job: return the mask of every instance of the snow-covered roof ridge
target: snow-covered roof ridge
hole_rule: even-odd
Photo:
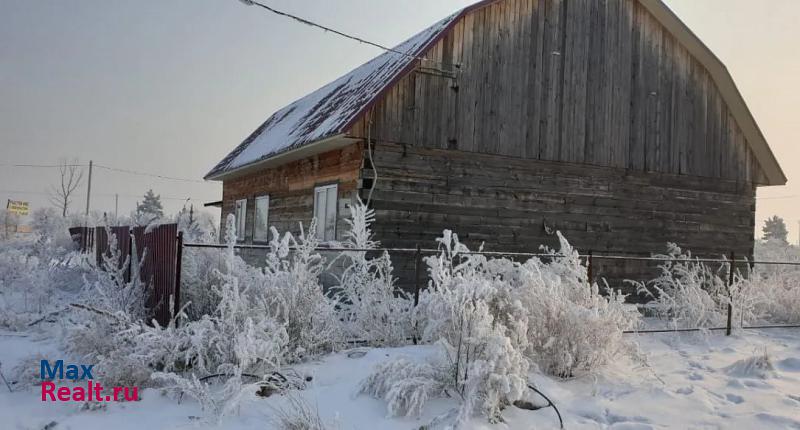
[[[374,99],[406,73],[416,60],[438,39],[461,14],[463,9],[443,19],[392,49],[387,51],[332,82],[277,111],[236,148],[221,161],[206,175],[204,179],[217,179],[229,172],[264,160],[287,151],[340,134],[346,131]]]

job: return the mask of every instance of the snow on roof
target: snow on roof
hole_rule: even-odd
[[[406,71],[416,57],[421,56],[461,13],[459,11],[438,22],[389,51],[382,54],[336,80],[311,93],[276,112],[206,175],[206,179],[216,179],[228,172],[269,158],[295,148],[343,133],[351,124],[376,97]]]

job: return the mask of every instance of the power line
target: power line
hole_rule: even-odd
[[[106,170],[135,175],[157,178],[167,180],[208,184],[213,184],[213,182],[195,179],[175,177],[125,169],[102,165],[94,163],[94,167],[101,168]],[[60,164],[56,165],[46,164],[0,164],[0,167],[33,168],[50,168],[73,167],[88,167],[88,164]]]
[[[285,12],[276,9],[254,0],[239,0],[246,5],[256,5],[280,16],[286,17],[301,23],[307,25],[321,29],[349,39],[381,49],[385,51],[395,53],[410,58],[425,61],[431,61],[428,58],[409,54],[381,44],[369,41],[359,37],[319,24],[298,16]]]
[[[88,164],[64,164],[54,165],[32,164],[0,164],[0,167],[19,167],[42,168],[51,168],[72,167],[88,167]]]
[[[787,195],[789,196],[785,196],[765,197],[757,197],[758,200],[770,200],[785,199],[789,199],[800,198],[800,195]]]
[[[135,175],[151,177],[167,180],[208,184],[210,184],[210,182],[202,180],[183,178],[149,173],[137,171],[126,169],[117,168],[98,164],[95,164],[95,168],[96,167],[112,171]]]
[[[49,192],[35,191],[13,190],[4,189],[0,189],[0,192],[12,194],[21,194],[44,195],[49,195]],[[93,196],[99,196],[112,197],[116,195],[127,198],[138,199],[142,198],[142,196],[130,194],[116,193],[92,193]],[[180,197],[160,196],[160,199],[165,200],[170,200],[185,201],[189,200],[200,201],[207,200],[203,199],[194,197]]]

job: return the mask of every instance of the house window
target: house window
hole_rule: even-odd
[[[255,198],[255,218],[253,238],[254,242],[268,242],[269,238],[269,230],[268,219],[270,198],[268,194],[263,196],[259,196]]]
[[[247,199],[236,200],[235,212],[236,222],[236,231],[237,241],[245,241],[245,232],[247,204]]]
[[[322,241],[330,241],[335,240],[335,234],[337,213],[338,185],[334,184],[332,185],[321,186],[315,188],[314,203],[314,218],[316,222],[316,235]]]

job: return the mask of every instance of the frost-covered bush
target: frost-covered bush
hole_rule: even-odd
[[[577,252],[559,232],[560,247],[558,251],[544,250],[551,255],[545,260],[534,257],[520,264],[506,259],[487,259],[477,255],[465,255],[459,258],[445,257],[449,254],[467,253],[467,248],[458,242],[457,237],[446,232],[441,242],[445,251],[440,256],[428,259],[433,281],[429,294],[435,295],[467,285],[486,302],[495,324],[503,327],[505,335],[515,349],[520,351],[547,373],[562,377],[571,376],[579,371],[591,371],[608,362],[629,346],[622,336],[622,331],[634,328],[639,323],[639,314],[631,307],[624,304],[624,296],[610,289],[601,295],[599,285],[589,282],[586,268],[580,260]],[[426,331],[439,324],[435,316],[443,313],[434,308],[426,310],[428,317]],[[456,287],[440,288],[449,284]]]
[[[164,373],[158,372],[153,375],[154,379],[161,382],[177,392],[186,394],[198,401],[207,421],[217,426],[225,416],[229,416],[236,413],[244,396],[252,388],[254,392],[258,384],[247,384],[243,382],[241,373],[237,373],[227,378],[220,387],[200,379],[194,374],[186,377],[173,373]]]
[[[96,363],[99,377],[107,384],[132,385],[139,385],[147,383],[151,370],[148,362],[142,362],[140,355],[135,352],[139,346],[138,336],[147,329],[143,323],[148,313],[146,306],[147,286],[140,278],[141,259],[137,256],[133,245],[131,255],[123,259],[117,245],[117,237],[109,232],[109,250],[103,257],[101,267],[95,267],[90,277],[85,278],[84,294],[71,305],[76,312],[73,317],[65,320],[69,322],[65,347],[67,351],[92,363]]]
[[[267,255],[261,292],[264,296],[266,310],[285,327],[289,337],[288,358],[291,362],[337,349],[344,339],[334,301],[327,297],[318,277],[324,269],[324,261],[316,250],[320,243],[314,234],[315,224],[312,222],[308,236],[302,228],[297,238],[288,232],[281,237],[274,226],[271,230],[270,250]]]
[[[181,270],[181,303],[188,303],[186,314],[190,320],[199,320],[203,315],[212,314],[218,303],[218,295],[214,292],[212,287],[222,282],[218,275],[224,269],[222,260],[217,249],[191,248],[186,247],[183,251]],[[244,268],[243,260],[240,265]]]
[[[343,325],[344,334],[351,339],[364,341],[373,346],[394,346],[406,343],[412,334],[412,323],[411,319],[413,303],[404,292],[395,290],[395,280],[392,275],[392,264],[388,253],[384,252],[377,257],[368,257],[368,252],[359,250],[376,249],[380,244],[373,240],[370,225],[374,220],[374,211],[359,201],[351,207],[351,217],[346,221],[350,228],[342,245],[346,248],[354,249],[359,251],[344,251],[340,257],[346,266],[338,280],[335,297],[338,303],[339,317]]]
[[[438,239],[441,254],[426,259],[430,269],[431,285],[420,297],[420,311],[424,325],[423,340],[441,343],[451,379],[450,384],[463,399],[458,421],[464,422],[478,409],[493,422],[499,421],[501,409],[521,397],[526,388],[528,364],[514,339],[518,338],[519,325],[514,321],[510,327],[503,324],[501,318],[496,318],[494,310],[505,309],[507,305],[502,303],[498,290],[504,289],[504,281],[489,269],[484,256],[467,254],[468,250],[451,231],[445,231],[443,237]]]
[[[668,319],[675,328],[715,327],[724,324],[729,300],[727,284],[723,278],[727,273],[727,265],[720,267],[716,270],[694,259],[689,251],[685,252],[674,243],[669,243],[665,254],[656,255],[653,257],[666,259],[659,267],[661,275],[646,283],[636,283],[638,292],[650,298],[652,307],[660,317]]]
[[[429,399],[444,396],[452,378],[444,367],[425,362],[419,362],[407,357],[398,357],[398,358],[378,364],[367,378],[360,383],[359,393],[367,394],[386,401],[388,416],[420,416]]]
[[[800,248],[777,241],[757,241],[755,247],[755,261],[770,261],[799,263],[795,265],[756,264],[752,272],[745,281],[754,283],[753,288],[763,294],[764,299],[755,306],[755,313],[762,319],[770,322],[781,323],[800,323]]]
[[[70,247],[59,247],[44,235],[36,233],[24,239],[14,239],[0,242],[0,327],[19,329],[23,328],[62,308],[62,302],[72,295],[76,294],[82,284],[81,277],[86,268],[84,259],[76,258]]]
[[[754,268],[747,268],[744,274],[739,268],[734,272],[733,281],[729,283],[730,263],[723,263],[716,268],[693,259],[690,252],[684,252],[674,244],[669,244],[667,253],[656,257],[668,259],[660,267],[661,275],[645,284],[637,283],[638,289],[652,298],[651,305],[661,317],[669,320],[672,325],[679,328],[694,327],[708,328],[726,326],[728,305],[732,307],[732,323],[733,327],[762,322],[796,322],[800,320],[800,267],[759,264]],[[765,261],[792,261],[792,246],[772,244],[760,244]]]
[[[762,275],[759,271],[754,271],[749,278],[741,280],[745,284],[749,284],[749,287],[758,292],[761,299],[756,302],[753,307],[754,320],[759,320],[776,323],[800,323],[800,275],[787,272],[778,272],[771,275]]]
[[[529,362],[535,363],[543,371],[561,377],[572,376],[579,372],[591,372],[631,349],[630,345],[623,337],[622,332],[638,325],[639,315],[633,307],[624,304],[624,296],[613,290],[601,295],[598,285],[589,282],[586,268],[581,262],[577,253],[559,233],[561,247],[558,251],[546,250],[550,255],[544,261],[535,257],[521,264],[502,258],[490,259],[472,252],[449,230],[438,239],[440,254],[426,258],[431,280],[428,289],[422,292],[415,317],[424,341],[439,344],[442,348],[441,359],[446,377],[432,385],[412,384],[393,379],[391,369],[409,367],[405,362],[392,362],[377,370],[364,384],[362,391],[394,403],[389,413],[401,414],[421,408],[407,399],[419,399],[430,393],[430,387],[443,386],[463,399],[455,424],[466,422],[474,412],[480,412],[494,422],[501,421],[501,409],[522,397],[527,385]],[[432,373],[433,367],[414,368],[423,375]]]
[[[275,428],[281,430],[325,430],[329,428],[320,416],[318,408],[309,404],[309,402],[299,395],[290,394],[286,397],[287,401],[285,406],[271,408],[273,417],[271,421]]]
[[[635,328],[639,324],[640,316],[634,307],[624,304],[625,295],[605,287],[605,294],[601,294],[599,285],[589,281],[586,268],[580,260],[578,253],[559,232],[560,247],[558,251],[545,249],[551,256],[548,263],[534,257],[518,266],[520,282],[517,296],[523,308],[527,310],[527,335],[528,343],[526,355],[536,362],[543,371],[561,377],[573,376],[578,372],[591,372],[608,363],[620,354],[627,351],[631,345],[623,338],[623,331]]]

